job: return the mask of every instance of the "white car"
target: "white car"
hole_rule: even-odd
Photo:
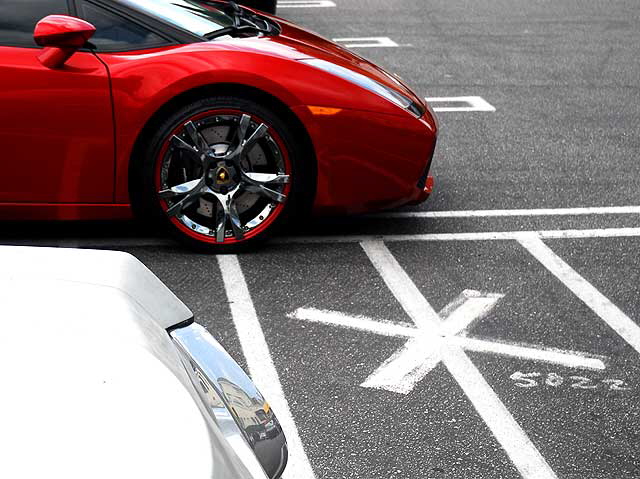
[[[0,361],[2,385],[0,391],[0,478],[124,479],[128,478],[175,479],[275,479],[281,476],[287,461],[287,445],[276,416],[250,379],[205,329],[194,322],[192,313],[169,289],[140,262],[127,253],[49,248],[0,247]]]

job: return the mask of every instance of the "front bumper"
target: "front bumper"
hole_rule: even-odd
[[[415,196],[406,204],[415,205],[424,202],[430,195],[433,191],[434,183],[434,176],[429,175],[430,171],[436,144],[435,138],[431,145],[431,150],[429,151],[427,161],[423,173],[418,181]],[[435,122],[437,128],[437,121],[435,120],[435,116],[429,108],[429,110]]]
[[[262,479],[266,476],[271,479],[279,479],[285,468],[288,457],[286,438],[277,418],[264,398],[252,381],[242,369],[202,326],[192,323],[187,326],[172,330],[170,334],[180,353],[181,359],[202,402],[227,441],[254,479]]]
[[[430,196],[433,191],[434,183],[434,176],[428,175],[425,180],[422,188],[418,187],[416,191],[415,196],[406,204],[411,205],[415,205],[419,204],[423,202]]]
[[[320,214],[345,214],[364,213],[391,208],[422,201],[430,194],[434,180],[427,177],[437,137],[437,125],[429,110],[420,119],[410,114],[398,115],[347,109],[303,106],[294,108],[295,112],[305,125],[314,147],[318,166],[317,189],[313,211]]]

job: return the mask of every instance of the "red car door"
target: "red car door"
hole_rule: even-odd
[[[114,186],[114,130],[110,87],[107,69],[93,53],[77,52],[61,69],[48,69],[37,60],[42,50],[37,48],[32,38],[34,26],[43,17],[55,13],[69,14],[66,0],[1,0],[0,9],[0,203],[112,203]]]

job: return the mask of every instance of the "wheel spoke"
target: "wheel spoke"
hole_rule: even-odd
[[[187,207],[191,205],[198,198],[197,195],[191,195],[184,198],[177,203],[173,205],[167,210],[167,214],[169,217],[173,217],[177,215],[183,211]]]
[[[249,192],[258,193],[270,199],[279,203],[284,203],[287,197],[283,194],[269,188],[262,184],[256,183],[258,184],[251,184],[245,185],[245,190]]]
[[[285,195],[268,187],[268,185],[282,185],[290,182],[290,176],[288,175],[247,172],[242,171],[241,174],[246,190],[251,192],[258,193],[276,202],[283,203],[287,200]]]
[[[237,209],[236,205],[232,198],[229,205],[229,217],[234,235],[236,239],[241,240],[244,236],[243,228]]]
[[[225,195],[211,191],[214,194],[218,201],[220,206],[218,209],[216,227],[216,241],[219,243],[223,243],[226,236],[227,219],[231,223],[231,227],[235,238],[238,240],[244,239],[244,233],[241,221],[235,203],[235,196],[239,190],[237,186],[236,189]]]
[[[203,195],[201,184],[194,188],[187,193],[185,197],[167,209],[167,215],[171,217],[175,216],[180,213],[186,208],[191,205]],[[199,182],[202,180],[198,180]]]
[[[234,150],[226,156],[230,159],[236,158],[248,151],[254,146],[257,141],[265,136],[269,128],[263,123],[258,126],[253,132],[248,139],[245,140],[250,122],[250,116],[244,114],[241,119],[238,128],[238,143]]]
[[[176,148],[183,149],[197,154],[198,150],[193,146],[184,141],[183,139],[176,135],[173,135],[171,139],[171,144]]]
[[[201,182],[201,179],[195,179],[182,184],[180,184],[164,190],[162,190],[157,194],[163,199],[170,199],[181,195],[186,194],[198,187]]]
[[[273,174],[265,173],[245,172],[244,174],[250,179],[253,184],[275,185],[279,185],[286,184],[290,182],[290,175]]]
[[[265,136],[269,128],[262,122],[256,129],[245,143],[243,146],[243,151],[244,149],[247,153],[251,148],[257,141]]]
[[[171,136],[171,144],[173,147],[183,151],[187,153],[185,156],[195,164],[200,167],[202,166],[203,162],[203,154],[195,147],[184,141],[183,139],[176,135]]]
[[[195,147],[198,153],[204,154],[210,151],[210,148],[206,140],[198,130],[194,123],[191,120],[184,125],[185,130],[189,136]]]
[[[227,216],[226,209],[222,204],[218,209],[217,214],[216,241],[219,243],[223,243],[225,239],[226,228],[227,220]]]
[[[248,114],[243,114],[239,122],[238,126],[236,130],[236,136],[239,147],[245,141],[247,132],[250,125],[251,118]]]

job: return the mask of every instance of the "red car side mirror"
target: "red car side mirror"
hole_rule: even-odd
[[[35,28],[34,35],[34,39],[37,44],[45,48],[38,58],[43,65],[53,69],[62,67],[67,60],[79,49],[83,47],[94,34],[97,29],[91,24],[81,19],[64,15],[50,15],[39,21]]]

